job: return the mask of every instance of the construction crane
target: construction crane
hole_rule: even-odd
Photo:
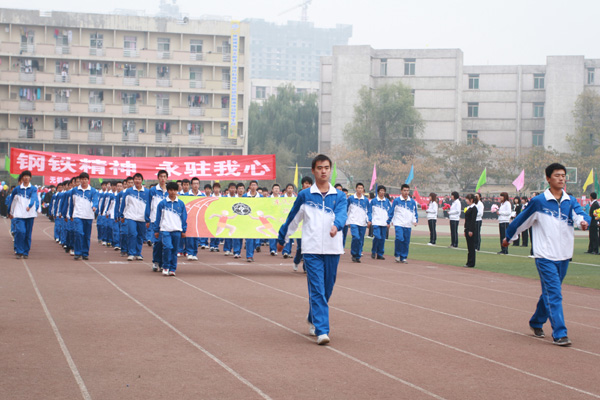
[[[308,6],[311,4],[312,0],[305,0],[305,1],[293,7],[278,14],[278,16],[280,16],[294,10],[298,8],[302,8],[301,19],[301,21],[306,22],[308,21],[307,10],[308,10]]]

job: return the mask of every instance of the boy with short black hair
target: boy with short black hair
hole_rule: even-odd
[[[177,267],[177,252],[179,241],[185,238],[185,234],[187,227],[187,214],[185,205],[182,201],[178,199],[178,187],[176,182],[169,182],[166,186],[168,197],[162,200],[158,205],[156,215],[156,221],[154,225],[155,238],[160,240],[162,244],[162,272],[164,276],[175,276]]]

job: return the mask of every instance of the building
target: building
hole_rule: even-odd
[[[271,96],[277,95],[277,91],[280,86],[293,85],[296,89],[296,93],[318,93],[320,84],[314,81],[293,81],[293,82],[281,80],[259,79],[251,79],[251,100],[254,102],[262,103]]]
[[[463,52],[459,49],[437,50],[376,50],[368,46],[335,46],[332,55],[321,59],[319,143],[321,152],[326,152],[334,145],[343,144],[344,127],[353,120],[353,110],[360,88],[366,86],[373,89],[390,83],[401,82],[413,89],[415,107],[420,113],[426,124],[422,139],[431,147],[440,142],[468,142],[478,140],[501,148],[514,149],[516,155],[535,146],[543,146],[561,151],[570,149],[565,137],[575,132],[575,123],[572,113],[577,96],[587,87],[596,88],[595,69],[600,67],[600,60],[590,60],[580,56],[548,56],[546,65],[532,66],[463,66]]]
[[[0,9],[0,154],[8,154],[11,146],[37,150],[111,156],[200,156],[246,154],[250,80],[248,76],[249,26],[243,22],[240,27],[237,92],[237,138],[228,138],[229,111],[233,59],[231,49],[232,22],[148,17]]]

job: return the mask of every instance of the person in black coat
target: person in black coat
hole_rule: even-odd
[[[475,247],[475,243],[477,236],[476,234],[477,230],[477,221],[476,223],[477,211],[476,204],[478,200],[476,196],[472,194],[468,194],[465,198],[467,205],[467,209],[465,213],[464,232],[467,244],[468,253],[467,262],[464,267],[473,268],[475,267],[476,254]]]
[[[590,195],[592,202],[590,206],[589,214],[591,218],[591,222],[589,228],[589,244],[587,253],[595,254],[595,255],[599,254],[599,243],[598,220],[595,219],[594,211],[600,208],[600,205],[597,199],[597,195],[594,191]]]

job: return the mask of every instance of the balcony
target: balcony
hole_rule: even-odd
[[[31,128],[20,128],[18,134],[18,138],[21,139],[34,139],[35,137],[35,130]]]
[[[226,146],[237,146],[237,139],[230,139],[226,137],[221,137],[221,145]]]
[[[20,80],[22,81],[29,82],[33,82],[36,80],[36,76],[35,72],[28,73],[24,72],[20,72],[19,77]]]
[[[27,101],[20,101],[19,104],[19,110],[28,111],[35,110],[35,102]]]
[[[230,88],[230,81],[228,80],[226,81],[222,81],[222,89],[226,89],[229,90]]]
[[[59,46],[57,45],[55,49],[55,54],[59,55],[70,54],[70,46]]]
[[[189,84],[189,87],[192,88],[196,88],[198,89],[205,88],[205,83],[202,81],[191,80]]]
[[[171,114],[171,110],[170,107],[158,106],[157,106],[156,111],[156,115],[169,115]]]
[[[138,114],[139,112],[139,108],[137,104],[129,104],[127,105],[123,105],[123,114]]]
[[[55,129],[54,132],[54,139],[57,140],[69,140],[69,131],[67,130]]]
[[[172,137],[170,133],[169,134],[163,133],[156,133],[155,139],[155,143],[171,143],[172,141]]]
[[[103,84],[104,82],[104,80],[102,76],[97,76],[93,75],[89,77],[89,83],[92,84]]]
[[[198,117],[201,116],[205,116],[205,108],[199,107],[190,107],[189,110],[189,115],[192,116]]]
[[[221,111],[221,116],[224,117],[228,117],[229,115],[229,108],[222,108]]]
[[[140,84],[139,78],[135,77],[124,77],[123,80],[123,85],[126,86],[139,86]]]
[[[88,53],[92,56],[104,56],[104,49],[100,48],[90,48],[90,53]]]
[[[159,78],[158,80],[157,78],[156,85],[159,87],[171,87],[172,85],[172,83],[170,79],[163,79]]]
[[[204,144],[204,137],[201,135],[194,134],[190,134],[188,137],[188,143],[191,144],[199,145]]]
[[[54,78],[54,81],[58,83],[68,83],[71,81],[70,76],[71,75],[64,75],[56,74]]]
[[[170,59],[171,57],[171,53],[168,51],[158,51],[157,54],[157,58],[160,59]]]
[[[203,53],[190,53],[190,57],[191,61],[203,61],[204,58]]]
[[[135,49],[124,49],[123,54],[124,57],[135,58],[139,57],[139,50]]]
[[[225,62],[229,62],[231,61],[231,57],[230,53],[226,53],[224,54],[223,55],[222,61],[223,60]]]
[[[105,105],[101,103],[99,104],[89,104],[88,109],[89,112],[104,112],[105,110]]]
[[[54,103],[54,111],[62,112],[66,112],[70,111],[70,107],[69,103],[65,103],[59,102],[58,103]]]
[[[131,143],[133,142],[137,143],[139,141],[138,134],[139,133],[133,132],[123,132],[122,137],[122,142],[127,142]]]
[[[103,141],[104,139],[104,137],[103,132],[93,131],[88,131],[88,141],[99,142]]]
[[[33,44],[24,44],[22,43],[20,47],[20,50],[21,54],[26,53],[32,54],[35,53],[35,45]]]

